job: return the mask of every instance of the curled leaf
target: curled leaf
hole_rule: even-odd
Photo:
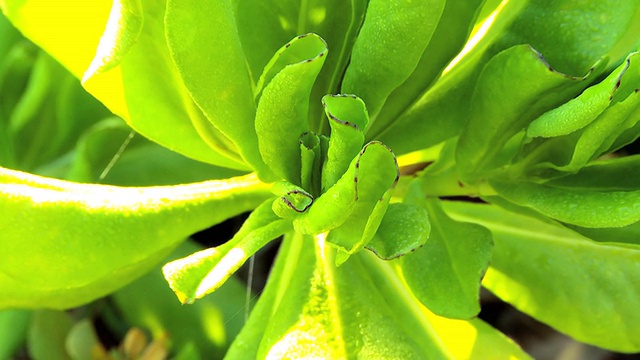
[[[227,279],[240,268],[245,261],[266,244],[291,229],[290,221],[280,219],[271,209],[272,200],[267,200],[252,213],[235,236],[226,243],[218,247],[206,249],[190,255],[184,258],[172,261],[163,267],[163,273],[170,286],[182,303],[192,303],[196,300],[214,291],[224,284]]]
[[[328,51],[327,45],[322,38],[314,34],[305,34],[297,37],[282,48],[268,66],[273,67],[276,73],[263,90],[258,105],[255,121],[255,130],[257,134],[260,153],[264,161],[277,176],[297,185],[301,185],[301,169],[300,136],[308,130],[308,124],[309,98],[313,84],[325,60]],[[267,68],[265,78],[268,80],[272,70]]]

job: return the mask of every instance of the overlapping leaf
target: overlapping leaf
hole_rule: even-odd
[[[640,282],[637,278],[640,273],[640,250],[639,246],[595,243],[560,226],[539,221],[534,218],[515,214],[493,206],[464,203],[450,203],[445,208],[450,215],[459,220],[478,222],[492,231],[495,243],[491,266],[483,282],[487,288],[522,311],[579,340],[617,351],[636,352],[640,350],[640,343],[637,337],[639,322],[636,304],[640,298]]]

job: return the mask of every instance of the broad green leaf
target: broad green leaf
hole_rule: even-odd
[[[229,158],[234,153],[229,154],[210,147],[201,138],[200,131],[196,130],[191,120],[194,106],[169,55],[164,32],[164,2],[142,2],[142,13],[135,16],[122,16],[132,11],[135,15],[139,9],[130,6],[133,2],[117,3],[126,6],[110,14],[113,1],[96,1],[86,4],[67,0],[53,4],[47,1],[31,0],[27,1],[4,1],[0,3],[9,18],[26,35],[64,65],[78,78],[82,77],[95,57],[98,64],[104,53],[118,54],[100,74],[86,73],[84,86],[113,112],[124,119],[141,134],[175,151],[204,162],[241,169],[247,169],[246,165]],[[134,21],[139,26],[141,15],[144,19],[141,32],[133,44],[121,49],[112,37],[101,42],[101,54],[96,55],[98,44],[105,30],[105,25],[109,18],[113,27],[122,27],[125,33],[130,25],[127,21]]]
[[[445,1],[437,0],[414,2],[403,0],[386,1],[382,0],[371,0],[368,5],[365,20],[354,45],[349,65],[345,74],[341,89],[345,93],[356,94],[364,100],[373,119],[378,114],[390,93],[407,79],[416,67],[434,32],[444,8]]]
[[[202,3],[195,1],[173,1],[168,1],[165,19],[166,36],[170,54],[189,93],[206,117],[213,125],[234,143],[245,160],[256,169],[264,171],[264,165],[259,155],[257,139],[254,130],[255,104],[252,93],[252,84],[246,66],[246,60],[237,32],[231,0]]]
[[[321,240],[305,236],[286,236],[283,248],[287,252],[281,252],[274,268],[273,278],[269,282],[250,319],[248,324],[229,350],[228,358],[329,358],[382,357],[392,359],[423,358],[447,358],[437,339],[432,338],[430,325],[421,321],[420,314],[406,302],[407,298],[396,294],[403,288],[388,277],[394,275],[392,271],[382,272],[368,265],[371,260],[365,261],[358,256],[337,269],[334,264],[334,251]],[[348,304],[358,304],[356,309]]]
[[[260,153],[264,161],[279,178],[287,180],[301,186],[301,165],[300,138],[308,129],[307,115],[309,110],[309,96],[315,80],[323,64],[327,54],[327,45],[322,38],[314,34],[308,34],[299,36],[286,45],[276,54],[272,66],[277,67],[282,67],[265,86],[259,101],[255,121],[255,127]],[[278,63],[281,55],[287,60],[287,64]],[[265,79],[269,79],[270,70],[267,69]]]
[[[497,165],[492,163],[502,148],[511,138],[526,127],[530,122],[549,108],[559,104],[568,99],[586,85],[585,78],[575,78],[554,71],[543,59],[542,55],[527,45],[519,45],[508,49],[498,54],[487,63],[479,77],[472,96],[468,123],[459,140],[456,157],[465,180],[472,183],[478,180],[481,173]]]
[[[395,122],[408,109],[412,106],[437,78],[445,67],[462,48],[470,32],[479,8],[485,2],[481,0],[450,0],[445,3],[443,11],[434,33],[427,47],[422,54],[420,60],[412,74],[397,88],[392,92],[367,133],[369,138],[381,139],[378,135]],[[394,132],[391,131],[384,136],[389,136]],[[387,143],[386,139],[382,141]]]
[[[545,59],[558,71],[572,75],[579,75],[589,71],[591,66],[606,55],[614,66],[621,62],[638,44],[637,35],[640,31],[640,2],[633,0],[618,1],[608,0],[586,3],[580,0],[561,0],[550,2],[542,0],[531,0],[526,2],[519,15],[497,41],[497,46],[501,48],[527,43],[544,55]]]
[[[520,310],[544,322],[582,342],[617,351],[636,352],[640,350],[640,341],[638,337],[640,320],[637,305],[640,294],[637,277],[640,272],[640,250],[639,246],[595,243],[563,227],[539,221],[533,218],[512,213],[494,206],[465,203],[447,203],[446,211],[457,220],[478,222],[492,231],[495,243],[491,266],[482,284],[494,293]]]
[[[638,55],[630,57],[604,80],[598,84],[590,87],[577,97],[560,106],[545,113],[531,123],[527,129],[527,136],[532,137],[552,137],[565,135],[584,127],[593,121],[610,105],[614,98],[614,95],[618,97],[618,90],[625,79],[627,72],[637,72]],[[631,66],[633,60],[633,69]]]
[[[54,3],[46,0],[22,0],[16,1],[4,0],[0,2],[0,6],[7,17],[25,36],[49,53],[74,74],[77,78],[81,78],[94,57],[97,47],[106,25],[113,2],[106,0],[99,0],[90,2],[80,2],[72,0],[65,0]],[[66,41],[62,39],[73,39],[73,41]]]
[[[352,161],[348,169],[343,175],[340,180],[314,201],[313,205],[307,211],[296,218],[293,223],[295,230],[303,234],[316,235],[334,229],[342,225],[351,216],[350,224],[345,226],[341,231],[347,231],[348,236],[344,232],[342,239],[348,242],[340,245],[346,249],[359,248],[365,245],[375,233],[388,202],[391,190],[397,181],[399,172],[394,154],[384,144],[377,142],[369,142]],[[352,216],[356,208],[358,212]]]
[[[163,272],[171,288],[176,294],[181,303],[190,304],[221,287],[227,279],[231,277],[251,256],[268,243],[291,229],[291,222],[279,218],[271,209],[272,200],[267,200],[254,211],[233,238],[221,246],[200,251],[181,259],[175,260],[163,266]]]
[[[258,181],[254,175],[229,179],[175,186],[140,188],[123,188],[99,185],[79,184],[45,178],[5,169],[0,170],[0,228],[2,232],[0,262],[0,307],[39,307],[66,308],[82,304],[104,295],[124,285],[151,268],[189,235],[254,207],[270,196],[267,186]]]
[[[464,128],[469,116],[470,99],[472,95],[476,81],[483,67],[501,48],[497,48],[491,46],[497,37],[505,31],[513,20],[521,11],[526,2],[522,1],[508,1],[500,4],[493,14],[485,19],[479,31],[471,38],[467,42],[461,51],[447,66],[440,77],[408,108],[395,120],[391,126],[379,135],[379,139],[383,141],[390,146],[400,155],[426,147],[434,146],[452,137],[459,135]],[[448,33],[446,33],[444,42],[448,41]]]
[[[150,273],[112,294],[111,298],[118,311],[129,325],[149,330],[153,339],[161,339],[167,337],[171,340],[171,349],[176,350],[191,344],[200,353],[211,357],[220,358],[224,355],[224,351],[240,330],[244,324],[242,312],[244,306],[251,306],[251,303],[245,305],[246,287],[233,277],[227,280],[226,284],[209,296],[189,306],[183,306],[176,300],[175,295],[168,287],[159,265]],[[166,261],[186,256],[203,248],[190,240],[180,246]]]
[[[65,344],[66,338],[73,325],[73,321],[67,313],[61,311],[47,310],[40,310],[33,313],[29,327],[27,347],[30,357],[35,360],[71,360],[71,358],[66,350]]]
[[[356,156],[361,149],[364,143],[364,132],[369,121],[368,114],[364,102],[356,96],[352,95],[326,95],[322,101],[331,129],[326,161],[324,162],[322,170],[322,190],[323,192],[335,184],[348,168],[351,160]]]
[[[481,226],[465,222],[460,222],[450,219],[442,210],[439,200],[431,199],[426,202],[425,206],[428,211],[431,225],[431,232],[428,240],[424,246],[412,253],[400,258],[400,266],[404,278],[414,294],[429,310],[441,316],[460,319],[470,319],[476,316],[480,312],[479,296],[481,280],[489,264],[492,248],[492,238],[488,230]]]
[[[23,345],[27,335],[27,329],[32,312],[27,310],[12,309],[0,311],[0,340],[0,358],[5,359],[11,359],[17,350]]]
[[[512,182],[501,180],[490,180],[490,184],[500,196],[517,205],[527,207],[552,218],[563,222],[589,228],[620,227],[640,221],[640,190],[630,191],[604,191],[536,184],[528,182]]]
[[[390,260],[405,255],[418,249],[427,241],[431,228],[427,211],[422,207],[416,205],[403,203],[392,203],[388,207],[377,231],[372,239],[365,247],[370,250],[383,260]]]

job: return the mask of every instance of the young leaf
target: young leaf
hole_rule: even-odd
[[[297,185],[301,185],[301,167],[300,138],[308,129],[307,115],[309,108],[309,97],[312,87],[327,54],[327,45],[322,38],[314,34],[308,34],[299,36],[281,48],[267,68],[273,66],[277,72],[263,90],[258,105],[255,122],[255,132],[257,132],[260,153],[264,161],[279,178],[287,180]],[[265,80],[269,80],[271,69],[265,69]],[[288,62],[284,63],[279,62],[280,57]]]
[[[331,53],[327,56],[326,63],[316,81],[310,97],[309,128],[318,134],[325,134],[326,124],[320,100],[325,95],[339,92],[339,86],[351,53],[352,46],[363,20],[368,0],[308,0],[303,2],[295,0],[288,0],[276,2],[266,2],[259,0],[235,0],[235,11],[238,27],[238,32],[245,49],[252,49],[246,53],[249,68],[256,83],[270,57],[285,43],[298,34],[315,33],[322,37],[331,46]]]
[[[307,132],[302,135],[300,139],[301,165],[301,178],[302,188],[307,189],[313,194],[319,196],[321,192],[322,168],[327,151],[328,145],[327,146],[328,141],[325,136],[318,136],[312,132]]]
[[[366,17],[353,48],[350,63],[345,74],[341,90],[344,93],[356,94],[365,101],[373,118],[378,114],[390,93],[407,79],[416,67],[435,30],[443,10],[445,1],[439,0],[434,0],[415,2],[404,0],[373,0],[368,3]]]
[[[640,221],[640,190],[630,191],[603,191],[579,189],[574,189],[570,187],[560,187],[524,182],[515,183],[502,180],[490,180],[490,184],[498,194],[514,204],[527,207],[552,218],[567,223],[589,228],[620,227]]]
[[[471,319],[479,313],[480,309],[479,300],[480,282],[489,264],[493,245],[490,232],[483,227],[475,224],[458,222],[451,219],[442,211],[439,200],[431,199],[426,202],[426,207],[429,212],[431,231],[429,239],[423,247],[400,258],[400,266],[403,276],[414,295],[431,311],[438,315],[458,319]]]
[[[336,240],[334,244],[352,252],[362,248],[373,236],[386,209],[392,189],[397,181],[399,172],[394,155],[386,146],[378,142],[371,142],[363,147],[361,151],[352,161],[348,169],[337,183],[315,200],[309,210],[294,220],[294,229],[304,234],[318,234],[340,227],[350,217],[349,224],[345,224],[343,228],[330,237]]]
[[[0,240],[0,307],[36,307],[67,308],[83,304],[106,294],[124,285],[151,268],[189,235],[256,206],[270,196],[267,186],[256,179],[254,175],[223,180],[175,186],[140,188],[121,188],[112,186],[80,184],[45,178],[0,168],[0,228],[3,235]]]
[[[478,222],[492,231],[495,243],[491,266],[482,284],[494,293],[520,310],[583,342],[616,351],[629,352],[640,352],[640,341],[636,334],[640,332],[640,318],[636,305],[640,295],[639,279],[640,269],[640,247],[633,245],[618,246],[613,244],[595,243],[560,226],[513,213],[494,206],[465,203],[448,203],[445,210],[457,220]]]
[[[172,261],[163,267],[163,273],[170,286],[182,303],[189,304],[216,290],[256,252],[269,242],[286,232],[291,230],[291,222],[279,218],[271,209],[272,200],[267,200],[254,211],[233,238],[219,247],[206,249],[190,255],[184,258]]]
[[[364,143],[364,132],[368,124],[369,119],[364,102],[356,96],[352,95],[326,95],[322,101],[331,129],[327,154],[327,158],[323,165],[322,172],[322,191],[325,191],[336,183],[349,166],[350,161],[356,156],[361,149]]]

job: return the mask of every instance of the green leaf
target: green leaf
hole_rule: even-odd
[[[233,149],[226,151],[211,148],[201,137],[200,133],[207,134],[214,130],[196,129],[191,119],[198,119],[198,110],[191,100],[171,59],[165,38],[164,27],[165,3],[142,2],[142,14],[127,2],[127,8],[111,13],[111,23],[126,33],[129,27],[135,30],[141,15],[144,19],[138,41],[120,50],[117,43],[111,41],[107,50],[105,39],[101,49],[102,53],[111,53],[119,55],[109,66],[116,66],[87,78],[83,85],[112,111],[124,119],[139,133],[175,151],[204,162],[246,170],[247,166],[233,158],[237,156]],[[77,77],[81,79],[96,55],[96,50],[102,36],[113,5],[113,1],[95,1],[90,4],[78,4],[73,1],[64,1],[53,4],[46,1],[4,1],[0,3],[10,19],[31,39],[50,53]],[[64,42],[59,39],[74,39],[74,42]],[[120,16],[126,14],[139,14],[135,16]],[[97,62],[104,58],[99,54]],[[131,26],[128,21],[135,22]]]
[[[428,309],[438,315],[458,319],[470,319],[476,316],[480,310],[479,300],[480,282],[489,264],[492,250],[492,238],[488,230],[481,226],[474,224],[455,221],[449,218],[442,210],[439,200],[429,199],[425,205],[428,211],[431,224],[431,232],[428,240],[424,246],[412,253],[400,258],[400,265],[404,278],[414,294]]]
[[[0,6],[8,19],[27,37],[59,61],[78,78],[85,72],[95,55],[97,47],[105,28],[113,1],[100,0],[89,3],[78,3],[72,0],[65,0],[54,3],[44,0],[21,0],[13,1],[1,0]],[[74,42],[61,42],[60,39],[74,39]],[[42,26],[45,22],[49,26]]]
[[[244,49],[250,49],[246,54],[248,66],[255,84],[274,53],[285,43],[297,35],[309,33],[319,34],[329,45],[331,50],[312,90],[309,105],[309,129],[319,134],[326,134],[324,114],[320,100],[325,94],[339,93],[339,86],[350,56],[352,47],[363,20],[367,4],[367,0],[319,0],[266,2],[258,0],[234,0],[236,20],[239,34]]]
[[[195,1],[168,1],[165,19],[166,36],[171,56],[190,95],[212,124],[235,144],[243,157],[253,168],[264,171],[264,165],[259,155],[257,139],[254,129],[255,103],[253,99],[252,84],[246,66],[246,59],[237,32],[231,0],[202,3]]]
[[[119,65],[125,55],[138,40],[142,32],[144,21],[144,15],[141,0],[114,0],[105,29],[96,50],[96,54],[88,68],[85,72],[83,78],[83,82],[88,80],[91,77],[107,71]]]
[[[324,162],[322,170],[322,190],[323,192],[335,184],[348,168],[351,160],[356,156],[361,149],[364,143],[364,131],[368,125],[369,119],[365,104],[361,99],[354,95],[326,95],[322,101],[331,129],[326,161]]]
[[[459,359],[476,359],[481,360],[489,358],[494,359],[532,359],[514,341],[499,331],[495,329],[483,321],[477,318],[468,321],[452,319],[438,316],[432,313],[426,307],[420,306],[426,319],[432,325],[435,332],[446,348],[450,351],[452,358]]]
[[[592,242],[560,226],[539,221],[534,218],[515,214],[494,206],[465,203],[447,203],[446,211],[457,220],[478,222],[492,231],[495,243],[491,266],[482,284],[494,293],[520,310],[548,324],[580,341],[616,351],[629,352],[640,352],[640,342],[636,334],[640,332],[636,298],[640,298],[640,281],[636,278],[640,272],[640,247],[631,245],[619,246]]]
[[[388,207],[377,231],[375,235],[365,247],[384,260],[390,260],[407,254],[416,250],[425,244],[429,236],[431,228],[427,211],[422,207],[416,205],[403,203],[392,203]]]
[[[640,190],[632,191],[604,191],[579,189],[574,189],[570,187],[560,187],[524,182],[510,182],[502,180],[490,180],[491,186],[496,190],[498,194],[514,204],[527,207],[552,218],[567,223],[589,228],[620,227],[640,221]]]
[[[405,141],[403,136],[406,132],[385,131],[403,116],[407,115],[406,110],[410,109],[429,88],[456,54],[461,50],[471,30],[480,6],[485,1],[479,0],[445,1],[444,8],[436,28],[413,73],[397,88],[392,92],[378,115],[368,131],[368,139],[380,139],[389,145],[389,137],[396,132],[396,137],[403,137],[397,141]],[[396,139],[390,141],[395,144]],[[384,141],[380,136],[385,136]],[[420,121],[424,123],[428,121]]]
[[[435,30],[443,10],[445,2],[440,0],[414,2],[403,0],[386,1],[380,0],[373,0],[368,3],[366,17],[353,48],[351,59],[343,80],[342,92],[356,94],[366,102],[371,116],[375,118],[391,92],[405,81],[411,74],[416,67]]]
[[[373,261],[379,266],[377,259],[365,259],[359,255],[339,268],[335,267],[333,259],[335,252],[320,240],[305,236],[295,235],[286,237],[271,278],[248,323],[232,346],[227,356],[231,359],[242,358],[290,357],[295,358],[327,358],[382,357],[391,359],[424,358],[446,358],[446,353],[437,340],[433,338],[430,325],[424,321],[419,311],[408,305],[406,297],[396,295],[404,288],[393,280],[394,272],[381,270],[369,264]],[[355,309],[346,304],[359,304]]]
[[[0,308],[13,307],[38,307],[67,308],[85,303],[104,295],[128,283],[151,268],[189,235],[254,207],[270,196],[267,186],[259,182],[254,175],[230,179],[175,186],[140,188],[123,188],[99,185],[86,185],[45,178],[0,168],[0,229],[3,234],[0,243],[3,250],[0,256]]]
[[[636,0],[628,0],[622,1],[608,0],[586,3],[579,0],[562,0],[551,2],[537,0],[524,2],[524,6],[519,15],[507,29],[500,34],[501,38],[496,41],[500,48],[527,43],[544,55],[550,64],[560,72],[575,75],[587,72],[593,64],[606,56],[614,67],[620,63],[637,45],[638,40],[637,35],[640,31],[640,3]]]
[[[114,293],[111,298],[118,311],[130,326],[148,329],[154,339],[171,338],[171,347],[175,350],[194,344],[199,353],[218,358],[223,356],[225,350],[245,323],[241,312],[244,306],[251,306],[251,303],[245,305],[246,287],[234,277],[227,280],[224,285],[214,293],[189,306],[182,306],[176,299],[175,294],[168,288],[159,265],[150,273]],[[203,248],[190,240],[179,246],[166,261],[186,256]]]
[[[559,104],[568,99],[586,85],[585,78],[575,78],[554,71],[544,60],[541,55],[528,45],[519,45],[508,49],[498,54],[489,61],[480,74],[471,99],[468,123],[459,140],[456,157],[465,180],[472,183],[478,180],[482,173],[497,165],[492,163],[498,155],[503,146],[515,135],[526,127],[530,122],[549,108]]]
[[[632,55],[603,81],[596,85],[590,87],[577,97],[560,106],[545,113],[531,123],[527,129],[527,136],[532,137],[552,137],[565,135],[582,128],[595,120],[610,105],[614,98],[619,96],[619,89],[623,81],[626,82],[625,76],[628,71],[637,73],[638,55]],[[632,59],[634,65],[631,69]],[[628,93],[623,95],[625,97],[629,95]]]
[[[267,200],[254,211],[233,238],[219,247],[206,249],[190,255],[184,258],[172,261],[163,267],[163,273],[171,288],[176,294],[180,302],[189,304],[216,290],[256,252],[268,243],[291,229],[291,222],[279,218],[271,209],[272,200]]]
[[[298,185],[301,185],[301,167],[300,138],[308,129],[307,115],[309,110],[309,96],[314,82],[324,62],[327,52],[327,44],[318,36],[314,34],[308,34],[299,36],[281,48],[272,61],[265,69],[266,79],[269,80],[270,66],[283,68],[275,69],[277,73],[265,87],[259,100],[255,123],[260,153],[265,162],[277,176]],[[280,57],[287,62],[280,64]]]
[[[483,67],[491,57],[504,48],[494,48],[490,46],[495,40],[507,27],[519,13],[526,2],[506,2],[496,10],[496,16],[489,16],[485,21],[487,32],[478,31],[478,37],[474,36],[455,58],[451,59],[452,55],[446,61],[451,61],[441,76],[408,108],[404,109],[391,126],[379,135],[379,139],[393,148],[397,154],[404,154],[427,147],[434,146],[443,141],[460,134],[464,128],[470,114],[470,100],[478,77]],[[445,43],[449,41],[449,31],[442,35]],[[467,18],[471,17],[475,14],[465,14]],[[430,57],[429,53],[425,52],[424,56]],[[456,14],[448,16],[459,16]]]

